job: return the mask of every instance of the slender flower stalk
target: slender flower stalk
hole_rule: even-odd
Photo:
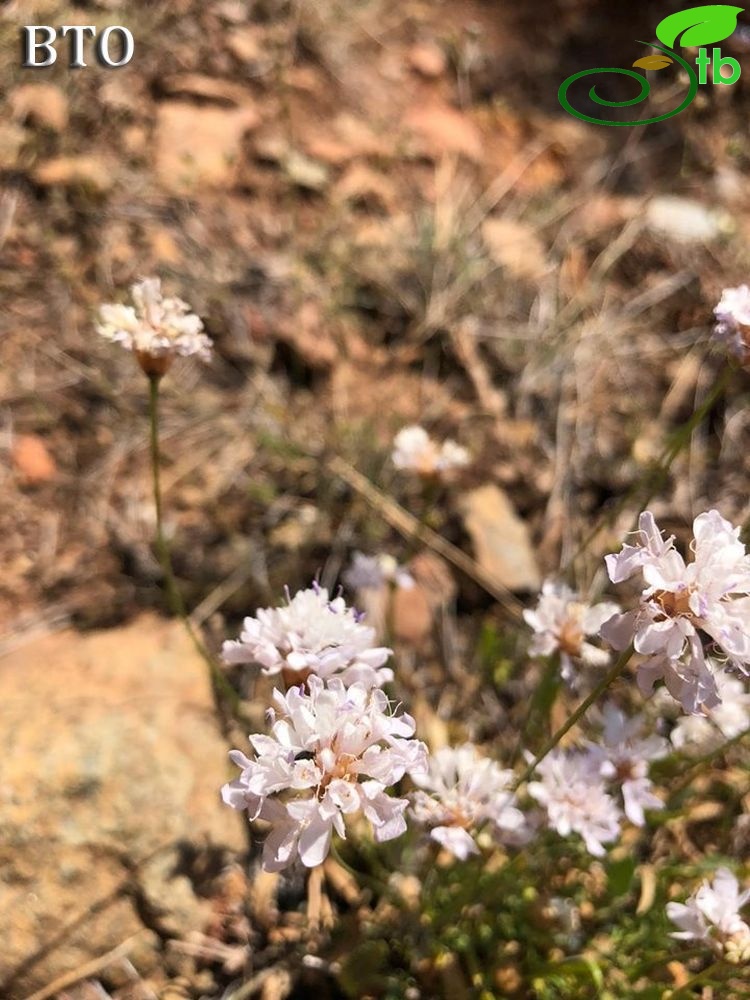
[[[674,796],[688,786],[701,772],[714,763],[717,758],[741,743],[750,736],[750,728],[747,728],[700,757],[694,760],[690,764],[670,789],[670,796]]]
[[[213,689],[216,695],[225,697],[230,703],[236,713],[240,699],[198,636],[191,621],[174,573],[169,546],[164,529],[163,514],[163,502],[161,486],[161,461],[159,443],[159,397],[161,374],[154,372],[148,375],[149,383],[149,403],[150,449],[154,503],[156,522],[156,544],[157,554],[163,575],[168,604],[173,614],[181,620],[197,652],[208,666]]]
[[[662,486],[674,462],[679,455],[690,443],[694,433],[710,413],[727,388],[736,370],[735,366],[727,365],[700,406],[691,415],[688,420],[674,431],[655,463],[644,476],[633,484],[589,532],[561,569],[566,572],[580,557],[588,551],[591,544],[604,528],[611,526],[628,504],[637,499],[636,509],[640,511],[647,508]],[[633,530],[637,529],[638,515],[635,516]]]
[[[617,660],[591,692],[580,704],[565,723],[556,731],[516,781],[512,789],[514,792],[532,776],[539,765],[545,758],[586,713],[590,708],[624,671],[633,653],[633,644],[623,651]]]

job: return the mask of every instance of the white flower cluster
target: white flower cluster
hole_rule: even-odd
[[[620,788],[626,817],[636,826],[643,826],[645,822],[644,809],[659,810],[665,805],[652,791],[652,783],[648,775],[650,761],[660,760],[668,754],[668,745],[665,739],[655,734],[642,736],[646,721],[640,714],[629,718],[613,704],[607,704],[602,711],[603,724],[602,745],[595,747],[606,763],[602,770],[603,776],[611,776],[613,783]]]
[[[720,701],[716,680],[706,658],[703,641],[709,641],[714,656],[722,657],[728,665],[750,673],[750,559],[739,537],[741,529],[734,527],[714,509],[697,517],[694,522],[693,560],[687,564],[674,547],[674,538],[665,539],[649,511],[641,515],[635,544],[625,544],[620,553],[605,557],[611,582],[619,583],[641,573],[645,585],[637,609],[613,618],[603,626],[602,633],[616,649],[625,649],[632,641],[636,651],[645,657],[638,674],[640,688],[648,693],[658,679],[663,679],[670,692],[689,714],[716,707]]]
[[[225,801],[272,825],[264,853],[266,867],[279,869],[299,857],[305,866],[317,865],[326,856],[333,831],[345,836],[344,816],[362,811],[381,841],[403,833],[408,800],[389,796],[386,791],[408,773],[419,789],[411,794],[411,817],[428,829],[432,838],[461,860],[478,852],[480,844],[494,841],[518,845],[531,837],[531,826],[518,807],[513,772],[480,755],[472,744],[440,750],[428,759],[409,716],[395,716],[381,687],[394,676],[385,664],[391,651],[375,645],[375,633],[345,601],[317,585],[288,597],[284,607],[261,609],[245,620],[239,640],[225,643],[224,657],[227,663],[252,663],[298,687],[273,695],[279,711],[269,736],[251,736],[253,759],[235,751],[232,759],[243,769],[240,778],[224,788]],[[587,604],[565,585],[545,582],[537,607],[524,615],[535,634],[531,651],[541,654],[559,653],[564,675],[572,676],[575,661],[603,666],[608,656],[592,639],[603,635],[619,650],[632,644],[641,657],[639,683],[645,691],[662,677],[671,696],[695,717],[688,722],[718,726],[725,735],[741,733],[750,714],[750,694],[723,669],[728,666],[750,672],[750,559],[736,529],[713,510],[695,519],[691,561],[686,562],[645,511],[635,541],[605,560],[614,584],[641,574],[644,584],[636,609],[624,613],[613,603]],[[649,777],[649,765],[667,754],[668,742],[659,735],[644,735],[645,722],[609,705],[603,708],[601,739],[572,750],[553,749],[541,762],[527,792],[546,812],[547,824],[561,835],[579,834],[590,852],[599,857],[619,837],[623,817],[639,827],[645,825],[645,811],[664,808]],[[348,580],[362,590],[399,577],[396,561],[357,554]],[[673,744],[679,745],[679,725],[672,734]],[[725,659],[720,668],[708,654]]]
[[[750,928],[739,912],[750,900],[750,889],[740,892],[738,882],[733,873],[725,868],[718,868],[712,884],[705,882],[684,904],[669,902],[666,909],[668,918],[680,929],[671,935],[677,939],[709,943],[721,957],[735,964],[750,962]]]
[[[255,617],[245,618],[239,640],[224,642],[223,657],[228,664],[247,663],[259,665],[267,676],[284,672],[290,684],[304,680],[312,673],[324,679],[339,676],[346,684],[358,682],[367,686],[381,686],[393,679],[393,671],[384,666],[391,653],[391,649],[375,646],[375,631],[362,623],[356,611],[348,607],[341,596],[330,598],[326,589],[314,584],[311,588],[297,592],[283,607],[258,609]]]
[[[424,477],[440,476],[467,466],[470,461],[470,455],[466,449],[449,439],[438,445],[420,425],[413,425],[403,428],[396,436],[393,443],[392,460],[396,469],[413,471]]]
[[[609,601],[591,605],[584,601],[566,585],[548,580],[543,585],[536,609],[523,611],[523,617],[534,633],[529,652],[535,656],[547,656],[557,653],[560,658],[561,674],[566,683],[573,684],[576,678],[575,663],[579,662],[591,666],[602,666],[608,664],[610,653],[587,639],[598,636],[602,625],[620,611],[619,606]]]
[[[377,840],[388,840],[404,832],[407,800],[388,796],[387,791],[406,774],[420,787],[411,797],[411,817],[428,827],[432,837],[461,859],[478,850],[475,837],[481,830],[503,843],[521,844],[530,834],[512,793],[513,773],[480,756],[472,745],[438,751],[428,762],[425,745],[414,738],[414,721],[407,715],[395,715],[381,685],[393,676],[383,665],[391,650],[374,646],[374,634],[340,598],[331,600],[326,590],[316,585],[289,598],[284,607],[263,609],[245,620],[240,640],[224,644],[224,659],[229,663],[257,663],[268,674],[285,674],[294,685],[286,694],[274,690],[271,734],[250,736],[254,757],[233,750],[231,758],[241,769],[241,776],[222,789],[226,803],[272,825],[264,847],[264,867],[278,871],[298,858],[307,867],[319,864],[327,855],[333,831],[345,837],[344,816],[359,812],[370,822]]]
[[[746,284],[737,287],[724,289],[720,301],[713,311],[717,321],[713,331],[715,339],[726,346],[732,355],[744,364],[750,362],[750,289]]]
[[[175,355],[186,356],[194,355],[205,361],[209,360],[212,341],[203,331],[203,324],[199,317],[191,312],[187,303],[176,297],[165,298],[162,294],[160,278],[148,278],[131,286],[132,305],[106,304],[100,307],[97,331],[100,335],[136,353],[145,369],[147,361],[160,360],[162,374]]]
[[[249,813],[250,817],[268,820],[273,827],[264,845],[264,867],[278,872],[298,857],[306,868],[321,864],[328,854],[333,831],[345,838],[344,817],[361,812],[372,826],[376,840],[383,841],[398,837],[406,828],[404,814],[409,801],[389,796],[386,790],[400,780],[407,771],[416,774],[426,768],[426,746],[412,738],[416,727],[408,715],[395,716],[383,691],[356,683],[347,688],[337,677],[326,683],[312,674],[307,681],[308,691],[301,686],[290,689],[286,695],[275,690],[271,734],[249,737],[256,756],[249,758],[236,749],[230,758],[242,769],[240,777],[222,788],[225,803]]]
[[[588,851],[595,856],[605,855],[604,844],[613,842],[619,836],[621,812],[614,799],[608,792],[602,771],[606,771],[610,776],[614,773],[611,767],[607,768],[600,751],[555,749],[544,758],[536,770],[541,779],[529,782],[528,793],[546,809],[548,825],[563,837],[576,833],[582,837]]]
[[[612,842],[619,837],[622,812],[611,792],[618,789],[622,797],[625,816],[636,826],[645,825],[644,809],[663,809],[663,803],[652,791],[652,783],[648,775],[649,763],[665,756],[667,752],[667,741],[658,736],[641,736],[645,723],[641,716],[627,717],[614,705],[606,705],[602,711],[603,721],[602,744],[588,742],[584,749],[565,751],[556,749],[543,760],[537,769],[540,779],[529,784],[529,794],[546,808],[548,825],[563,837],[575,832],[582,837],[588,851],[598,857],[605,853],[604,844]]]
[[[459,859],[464,860],[470,854],[478,853],[476,834],[481,827],[486,826],[491,836],[501,842],[520,843],[529,837],[525,817],[515,805],[515,798],[509,790],[513,783],[513,771],[502,769],[494,762],[479,755],[473,744],[465,744],[457,748],[445,747],[431,755],[427,774],[412,776],[421,789],[412,795],[412,812],[416,820],[430,828],[430,836]]]

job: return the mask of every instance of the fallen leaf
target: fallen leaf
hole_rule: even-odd
[[[541,582],[540,573],[532,546],[527,525],[518,516],[506,494],[495,484],[487,484],[463,496],[459,502],[466,529],[473,542],[476,558],[480,566],[503,586],[511,590],[537,591]]]
[[[404,124],[408,130],[418,135],[421,140],[421,151],[428,156],[438,158],[446,154],[461,154],[472,160],[479,161],[484,153],[481,133],[472,120],[465,114],[445,104],[435,102],[427,105],[421,104],[411,109],[404,118]]]

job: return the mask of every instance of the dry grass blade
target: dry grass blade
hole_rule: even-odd
[[[448,561],[478,584],[494,598],[509,618],[518,623],[522,620],[523,605],[507,588],[486,571],[472,558],[418,520],[401,506],[386,496],[365,477],[341,457],[335,456],[327,461],[328,469],[362,496],[397,531],[408,539],[417,539]]]
[[[40,990],[26,997],[25,1000],[47,1000],[63,990],[95,975],[103,970],[116,961],[127,957],[137,940],[146,932],[146,928],[127,938],[112,950],[68,973],[62,975]]]
[[[0,198],[0,250],[3,246],[12,226],[18,202],[18,194],[14,191],[5,191]]]

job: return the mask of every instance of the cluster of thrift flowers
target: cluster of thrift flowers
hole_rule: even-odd
[[[132,305],[108,304],[100,306],[97,332],[102,336],[134,352],[147,374],[163,375],[175,356],[196,356],[205,361],[209,360],[212,341],[203,331],[203,324],[198,316],[190,312],[190,307],[180,298],[162,296],[160,278],[149,278],[134,284],[131,288]]]
[[[706,882],[683,904],[672,902],[667,904],[667,917],[680,929],[671,935],[677,939],[708,943],[722,958],[737,964],[750,961],[750,927],[741,917],[739,912],[750,900],[750,889],[740,892],[738,882],[732,872],[725,868],[718,868],[712,884]]]
[[[513,771],[501,769],[495,762],[480,756],[472,743],[455,748],[443,748],[430,755],[427,774],[413,774],[414,781],[421,789],[412,794],[412,814],[417,821],[429,827],[431,837],[461,861],[478,852],[476,837],[479,828],[485,826],[492,837],[499,842],[522,843],[528,836],[526,820],[515,804],[515,798],[509,790],[513,783]]]
[[[576,678],[575,663],[579,662],[591,666],[603,666],[609,662],[609,653],[587,639],[598,636],[602,625],[620,611],[619,606],[609,601],[592,605],[583,601],[566,585],[548,580],[543,585],[536,609],[523,611],[523,617],[534,633],[529,652],[535,656],[547,656],[559,653],[561,674],[566,683],[573,684]]]
[[[413,425],[403,428],[396,436],[393,443],[392,460],[396,469],[413,471],[424,477],[440,476],[467,466],[470,460],[469,452],[455,442],[449,439],[438,445],[421,426]]]
[[[327,679],[338,675],[346,684],[358,682],[368,686],[381,686],[394,678],[392,670],[384,666],[391,653],[391,649],[375,646],[375,630],[363,624],[357,612],[346,605],[342,596],[330,598],[327,590],[315,584],[311,588],[297,592],[283,607],[258,609],[255,617],[245,618],[239,640],[224,642],[223,657],[228,664],[248,663],[259,665],[268,676],[284,672],[288,683],[303,682],[311,674]]]
[[[575,832],[583,838],[587,850],[596,856],[605,854],[604,844],[613,842],[619,837],[622,813],[637,827],[645,824],[644,809],[663,809],[663,802],[654,794],[648,772],[650,762],[664,757],[668,750],[667,741],[659,736],[641,736],[646,721],[640,716],[628,718],[615,705],[606,705],[602,712],[603,730],[601,744],[590,742],[582,749],[566,751],[559,749],[552,751],[538,766],[539,779],[529,784],[529,794],[546,809],[548,825],[563,837]],[[623,803],[622,812],[609,786],[619,790]]]
[[[592,752],[601,753],[606,763],[602,773],[605,778],[610,773],[614,783],[620,787],[626,817],[636,826],[643,826],[645,822],[644,809],[662,809],[665,805],[652,791],[652,783],[648,775],[650,762],[661,759],[668,754],[668,741],[657,735],[642,736],[646,720],[639,714],[628,719],[623,712],[614,705],[606,704],[602,711],[603,723],[602,746],[591,745]]]
[[[694,522],[693,560],[687,564],[674,547],[674,538],[665,539],[649,511],[641,515],[635,544],[625,544],[620,553],[605,557],[611,582],[619,583],[641,573],[645,585],[637,609],[613,618],[602,627],[602,634],[617,649],[625,649],[632,641],[637,652],[646,656],[637,674],[642,691],[649,692],[658,679],[663,679],[671,695],[691,714],[720,704],[716,679],[707,662],[703,641],[709,641],[713,655],[746,672],[750,671],[750,558],[739,538],[740,532],[715,510],[699,515]]]
[[[549,753],[536,768],[539,779],[529,783],[528,790],[530,795],[546,809],[548,826],[565,838],[573,832],[581,836],[588,851],[595,856],[602,856],[606,853],[604,844],[615,841],[619,837],[621,812],[614,799],[607,791],[603,775],[612,776],[615,769],[604,760],[599,750],[562,750],[558,748]]]
[[[724,289],[720,300],[714,311],[716,322],[713,333],[716,340],[726,346],[730,353],[742,364],[750,363],[750,289],[746,284],[738,287]]]
[[[312,674],[307,681],[308,691],[301,686],[290,689],[286,695],[275,690],[271,734],[250,736],[255,755],[251,759],[235,749],[230,757],[241,769],[240,777],[222,788],[225,803],[248,812],[251,818],[268,820],[273,826],[264,846],[264,867],[277,872],[299,857],[303,865],[310,868],[322,863],[329,851],[332,833],[346,837],[344,817],[359,812],[370,822],[377,842],[395,838],[406,830],[404,815],[409,800],[389,796],[386,791],[408,772],[416,774],[426,769],[426,746],[412,737],[416,726],[408,715],[395,716],[383,691],[356,683],[347,688],[337,677],[327,683]]]

